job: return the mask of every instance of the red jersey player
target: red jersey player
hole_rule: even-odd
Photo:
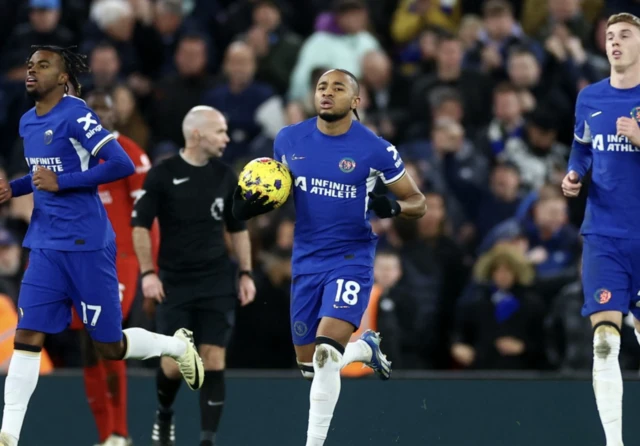
[[[130,222],[134,202],[141,190],[147,173],[151,165],[145,152],[134,142],[125,136],[113,132],[117,140],[127,153],[137,168],[132,176],[99,187],[99,194],[116,235],[117,257],[116,263],[122,304],[123,320],[127,319],[137,291],[139,268],[133,245]],[[127,412],[127,387],[125,362],[100,360],[87,336],[83,336],[84,369],[84,377],[86,394],[98,428],[100,444],[104,446],[125,446],[132,443],[128,439]],[[102,91],[88,94],[87,103],[99,117],[103,127],[110,131],[113,127],[115,114],[111,97]],[[83,329],[83,323],[74,311],[71,329]],[[157,225],[152,232],[152,241],[157,248],[159,235]]]

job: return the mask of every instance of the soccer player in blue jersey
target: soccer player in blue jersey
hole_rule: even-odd
[[[0,436],[0,446],[17,446],[29,401],[38,381],[41,350],[47,334],[62,332],[71,321],[71,305],[75,307],[101,356],[109,360],[142,359],[166,355],[176,360],[189,387],[197,390],[202,384],[204,370],[190,332],[183,329],[178,330],[173,337],[160,335],[138,328],[122,330],[122,317],[116,266],[115,235],[97,192],[97,186],[131,175],[135,166],[111,133],[103,129],[96,114],[80,99],[66,94],[69,83],[79,95],[81,87],[76,76],[88,70],[83,57],[67,49],[50,46],[34,47],[28,61],[26,88],[28,95],[35,100],[35,107],[24,114],[20,122],[20,135],[23,139],[25,157],[32,173],[9,183],[4,179],[0,179],[0,203],[29,193],[34,193],[34,207],[24,246],[30,249],[29,264],[21,285],[18,305],[20,318],[16,332],[14,350],[5,384],[4,399],[5,403]]]
[[[295,182],[293,194],[296,213],[292,267],[291,329],[298,363],[304,376],[313,379],[311,387],[307,446],[320,446],[324,444],[340,391],[340,369],[351,362],[362,362],[370,366],[384,379],[388,379],[391,372],[390,363],[380,351],[380,335],[372,331],[365,332],[358,341],[349,343],[350,337],[360,324],[372,290],[374,253],[377,241],[369,222],[370,210],[381,217],[421,218],[426,209],[424,197],[405,170],[401,158],[393,145],[376,135],[359,122],[352,119],[360,102],[358,81],[345,70],[329,70],[318,80],[315,96],[315,105],[318,116],[281,130],[274,141],[274,158],[288,165]],[[234,213],[238,219],[247,219],[273,209],[258,193],[245,201],[238,187],[234,200]],[[379,178],[398,200],[373,194],[373,189]]]
[[[566,197],[576,197],[580,192],[582,179],[588,170],[592,169],[592,179],[588,192],[586,213],[581,231],[584,236],[583,265],[582,276],[585,300],[582,315],[590,317],[594,332],[593,386],[598,409],[606,437],[606,446],[622,446],[622,405],[623,385],[618,357],[621,343],[620,332],[624,314],[633,313],[637,339],[640,343],[640,233],[638,229],[640,214],[640,19],[630,14],[621,13],[609,17],[606,32],[606,51],[611,67],[610,77],[587,87],[580,92],[576,106],[575,135],[567,174],[561,186]]]

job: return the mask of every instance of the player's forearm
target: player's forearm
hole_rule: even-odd
[[[240,270],[251,270],[252,266],[251,253],[251,246],[249,234],[250,233],[246,230],[238,232],[230,233],[231,237],[233,250],[238,262]]]
[[[592,154],[589,145],[583,144],[574,140],[571,151],[568,166],[568,171],[575,171],[582,178],[590,168],[592,163]]]
[[[132,232],[133,244],[140,268],[140,272],[143,273],[148,271],[155,270],[152,252],[152,243],[149,229],[142,227],[134,227]]]
[[[408,197],[403,200],[399,200],[398,203],[400,206],[401,211],[399,216],[408,219],[417,219],[422,217],[426,212],[426,205],[425,198],[423,194],[419,193],[420,194],[415,194]]]
[[[96,187],[102,184],[107,184],[113,182],[131,175],[135,172],[135,166],[124,150],[114,140],[103,147],[100,152],[100,158],[106,161],[84,171],[63,174],[58,177],[58,185],[60,190],[77,188]]]
[[[12,197],[18,197],[29,194],[33,192],[32,177],[30,173],[22,177],[11,181],[10,185],[12,192]]]

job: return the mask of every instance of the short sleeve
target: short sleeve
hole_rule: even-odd
[[[244,221],[238,220],[234,217],[232,212],[233,204],[233,197],[235,189],[238,183],[238,179],[230,168],[225,176],[225,192],[223,212],[223,216],[226,228],[228,232],[233,233],[243,231],[247,229],[246,223]]]
[[[575,115],[574,138],[577,142],[584,144],[591,144],[591,132],[588,123],[588,110],[584,102],[583,90],[578,96],[575,108]]]
[[[78,145],[88,151],[92,156],[96,157],[101,148],[110,141],[115,139],[114,135],[102,127],[99,119],[95,113],[89,108],[85,106],[73,107],[69,112],[68,121],[70,137],[73,139],[74,146]]]
[[[372,168],[377,171],[379,176],[385,185],[388,185],[397,181],[402,178],[405,173],[405,168],[401,157],[395,146],[381,138],[380,138],[373,152]]]
[[[274,143],[274,154],[273,156],[275,160],[280,162],[286,165],[288,165],[286,157],[287,149],[290,144],[286,135],[286,133],[283,129],[278,132],[275,138]]]
[[[144,181],[143,188],[137,194],[132,215],[131,226],[144,227],[148,229],[152,228],[153,220],[157,217],[159,204],[162,199],[163,192],[162,181],[162,173],[158,167],[150,169]]]

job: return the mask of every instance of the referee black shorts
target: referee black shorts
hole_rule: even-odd
[[[229,344],[235,323],[235,309],[237,302],[237,296],[213,296],[206,298],[201,297],[195,300],[189,296],[177,296],[176,294],[179,290],[165,288],[167,301],[158,305],[156,311],[156,324],[158,333],[171,336],[180,328],[186,328],[193,331],[195,345],[213,345],[226,348]]]

